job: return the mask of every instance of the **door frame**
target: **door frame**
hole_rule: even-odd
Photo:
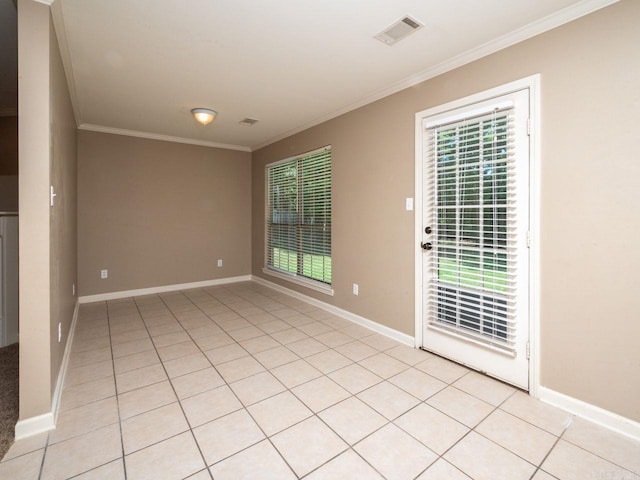
[[[540,73],[511,82],[415,113],[415,199],[414,203],[415,227],[414,249],[415,255],[415,345],[418,349],[423,346],[423,282],[422,274],[423,251],[420,244],[423,239],[422,229],[423,217],[423,134],[422,123],[424,118],[525,89],[529,89],[529,108],[530,112],[529,131],[529,342],[529,394],[537,398],[540,390],[540,327],[539,323],[540,309],[540,185],[541,160],[540,137],[541,118],[540,113]]]

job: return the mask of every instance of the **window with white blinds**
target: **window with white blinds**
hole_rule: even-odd
[[[293,278],[298,277],[321,283],[327,286],[331,285],[332,279],[331,244],[331,148],[329,146],[272,164],[267,166],[266,257],[266,268]]]
[[[427,293],[429,297],[427,319],[432,326],[448,329],[510,351],[515,343],[516,278],[517,236],[516,190],[513,185],[516,171],[513,128],[513,108],[505,107],[477,116],[448,123],[429,126],[427,133],[427,157],[432,166],[429,181],[431,194],[427,197],[428,209],[432,214],[436,242],[430,259],[432,276]]]

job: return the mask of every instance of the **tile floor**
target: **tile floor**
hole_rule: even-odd
[[[334,479],[507,480],[532,479],[589,480],[640,479],[640,444],[544,404],[515,389],[436,356],[403,345],[308,304],[251,282],[82,305],[71,352],[56,431],[16,442],[0,465],[0,478],[7,479],[292,479]]]

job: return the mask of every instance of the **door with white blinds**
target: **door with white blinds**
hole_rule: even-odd
[[[528,230],[529,226],[529,140],[528,136],[529,100],[528,89],[425,117],[421,123],[422,157],[422,210],[423,214],[422,235],[422,336],[424,348],[528,390],[529,288]]]

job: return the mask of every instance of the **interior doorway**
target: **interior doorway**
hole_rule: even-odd
[[[18,419],[18,372],[19,356],[18,349],[19,323],[18,233],[18,90],[17,21],[16,4],[11,0],[0,0],[0,68],[2,72],[0,76],[0,386],[0,460],[13,441],[15,425]]]

